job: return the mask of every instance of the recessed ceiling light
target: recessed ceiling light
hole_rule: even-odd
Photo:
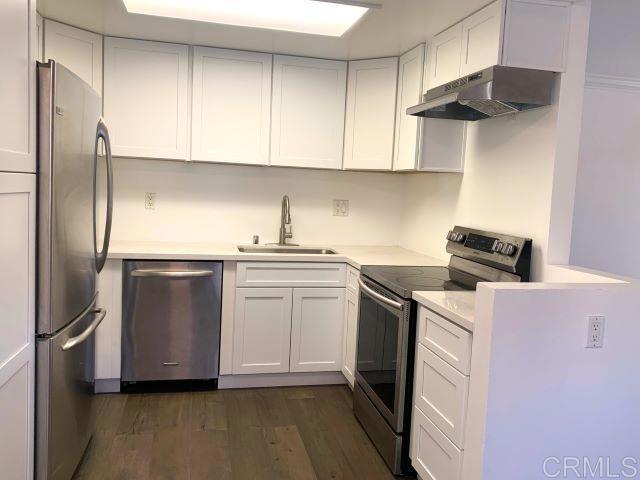
[[[341,36],[350,28],[371,8],[379,7],[379,5],[369,5],[362,2],[337,0],[333,1],[321,0],[123,0],[128,13],[132,13],[249,27],[253,27],[329,36]]]

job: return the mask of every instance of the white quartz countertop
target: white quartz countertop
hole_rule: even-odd
[[[419,291],[413,293],[413,299],[422,305],[428,308],[468,330],[473,332],[474,326],[475,302],[475,291]]]
[[[358,269],[363,265],[422,265],[445,266],[448,262],[396,246],[343,246],[325,245],[321,247],[334,249],[337,254],[293,254],[271,253],[244,253],[238,251],[237,245],[231,244],[196,243],[163,242],[113,241],[109,248],[109,258],[116,259],[163,260],[216,260],[239,261],[267,261],[288,262],[292,261],[307,262],[336,262],[347,263]]]

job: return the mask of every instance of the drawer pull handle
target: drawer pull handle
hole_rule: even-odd
[[[177,362],[163,362],[163,366],[177,366],[180,364]]]
[[[213,276],[214,272],[210,270],[170,270],[148,269],[136,269],[131,272],[131,277],[152,277],[175,278],[205,277]]]

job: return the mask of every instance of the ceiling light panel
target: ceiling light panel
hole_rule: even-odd
[[[131,13],[239,26],[252,27],[337,37],[341,36],[361,18],[369,10],[366,6],[311,0],[123,0],[127,11]]]

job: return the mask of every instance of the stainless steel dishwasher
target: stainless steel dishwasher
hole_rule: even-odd
[[[168,380],[194,380],[217,379],[219,369],[222,274],[222,262],[125,261],[123,273],[122,378],[124,382]]]

